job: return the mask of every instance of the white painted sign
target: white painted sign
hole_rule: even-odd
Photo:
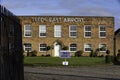
[[[31,21],[38,22],[80,22],[84,21],[83,18],[75,17],[63,17],[65,18],[59,17],[35,17],[31,19],[33,20]]]

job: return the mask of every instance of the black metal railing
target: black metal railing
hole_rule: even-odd
[[[21,26],[19,18],[18,18],[12,13],[4,7],[1,4],[0,6],[0,80],[24,80],[23,62],[22,47],[22,35]]]

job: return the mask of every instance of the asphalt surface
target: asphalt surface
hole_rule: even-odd
[[[120,66],[112,65],[107,65],[102,66],[90,66],[74,67],[37,67],[39,66],[35,67],[24,67],[24,72],[25,72],[24,74],[25,80],[120,80]]]

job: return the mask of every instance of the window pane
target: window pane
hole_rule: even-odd
[[[32,30],[32,29],[31,25],[25,25],[25,30]]]
[[[85,32],[85,37],[91,37],[91,32]]]
[[[106,31],[106,27],[104,26],[100,26],[100,31]]]
[[[70,36],[77,36],[77,33],[75,32],[70,32]]]
[[[54,28],[54,37],[61,37],[61,25],[55,25]]]
[[[70,44],[70,47],[76,47],[76,44]]]
[[[91,26],[85,26],[85,31],[91,31]]]
[[[25,36],[31,36],[31,31],[26,31],[25,34]]]
[[[100,44],[100,48],[99,46],[100,50],[101,51],[106,51],[106,44]]]
[[[72,31],[76,31],[77,29],[77,27],[75,26],[70,26],[70,30]]]
[[[85,51],[89,51],[90,53],[92,46],[91,44],[85,44],[84,47],[85,47]]]
[[[100,32],[100,36],[103,37],[107,36],[106,35],[106,32]]]

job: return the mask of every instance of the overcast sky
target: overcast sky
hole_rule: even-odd
[[[114,16],[115,18],[115,30],[119,28],[120,28],[120,0],[0,0],[2,5],[4,5],[6,7],[16,15],[46,15],[44,16],[49,15],[53,15],[58,16],[56,15],[63,16],[92,16]]]

